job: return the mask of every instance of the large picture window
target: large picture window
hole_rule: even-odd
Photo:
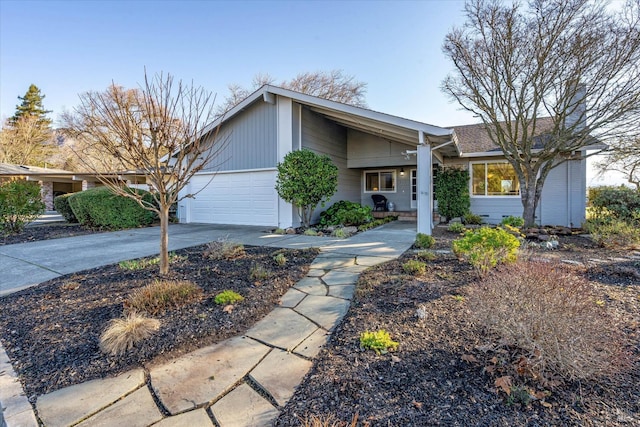
[[[383,170],[379,171],[365,171],[365,192],[396,192],[396,172],[393,170]]]
[[[471,163],[472,196],[520,196],[520,188],[516,173],[512,165],[505,162],[484,162],[480,163]]]

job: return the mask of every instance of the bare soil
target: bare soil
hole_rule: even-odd
[[[453,254],[438,254],[422,278],[404,274],[402,263],[416,255],[410,251],[397,260],[369,269],[361,275],[354,300],[347,315],[317,359],[313,367],[277,422],[277,426],[297,426],[310,415],[348,422],[357,414],[361,426],[420,426],[435,425],[458,426],[544,426],[553,425],[598,426],[640,426],[640,260],[629,259],[625,251],[605,251],[581,236],[560,237],[560,249],[553,251],[536,251],[534,255],[584,262],[589,266],[575,266],[576,272],[588,278],[611,310],[621,319],[620,333],[627,341],[630,362],[623,375],[603,382],[577,381],[536,389],[527,378],[518,375],[516,364],[505,366],[498,371],[491,368],[486,351],[487,337],[482,329],[473,323],[463,297],[466,288],[473,285],[477,277],[471,267],[458,261]],[[379,355],[372,351],[360,349],[359,338],[361,332],[384,329],[400,344],[397,351]],[[512,375],[516,389],[538,392],[538,399],[515,392],[509,396],[495,385],[497,376]],[[438,228],[436,249],[448,249],[454,236]],[[422,320],[416,315],[420,306],[425,307],[426,317]]]
[[[78,224],[59,223],[61,224],[41,225],[37,225],[26,227],[23,232],[15,234],[5,235],[0,235],[0,246],[5,245],[53,239],[67,237],[79,236],[88,234],[92,234],[102,232],[99,230],[87,229]]]

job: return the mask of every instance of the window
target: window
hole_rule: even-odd
[[[481,163],[471,163],[472,196],[520,196],[519,182],[513,166],[505,162],[483,162]]]
[[[365,171],[365,192],[396,192],[396,172],[392,170],[386,171]]]

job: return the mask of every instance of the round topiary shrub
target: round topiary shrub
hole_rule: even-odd
[[[58,196],[54,198],[54,206],[56,211],[64,217],[67,222],[72,223],[77,223],[78,221],[69,203],[69,198],[75,193],[69,193]]]
[[[148,226],[158,218],[154,212],[144,209],[132,199],[116,194],[106,187],[100,187],[73,194],[69,199],[69,203],[73,212],[79,223],[85,226],[96,228],[104,228],[113,230]],[[131,191],[144,194],[143,199],[149,203],[154,203],[151,194],[143,190],[131,189]]]

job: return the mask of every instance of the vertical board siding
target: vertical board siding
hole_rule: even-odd
[[[330,157],[339,170],[338,179],[338,190],[324,207],[318,207],[313,216],[313,221],[317,220],[321,212],[339,200],[360,201],[360,171],[347,168],[347,129],[303,107],[301,120],[302,132],[302,147],[310,150],[318,154],[324,154]]]
[[[393,202],[395,206],[395,211],[407,211],[416,210],[416,208],[411,209],[411,169],[416,169],[416,164],[404,167],[405,175],[400,177],[400,168],[390,167],[384,167],[373,169],[361,170],[360,173],[361,178],[360,189],[360,204],[374,207],[374,206],[371,196],[374,194],[380,194],[386,197],[388,202]],[[368,170],[395,170],[396,174],[396,192],[394,193],[385,192],[375,193],[365,192],[364,185],[364,178],[363,174]]]
[[[277,163],[277,109],[276,105],[258,101],[230,120],[221,127],[217,138],[217,147],[220,151],[214,160],[202,171],[226,171],[258,169],[275,167]]]

